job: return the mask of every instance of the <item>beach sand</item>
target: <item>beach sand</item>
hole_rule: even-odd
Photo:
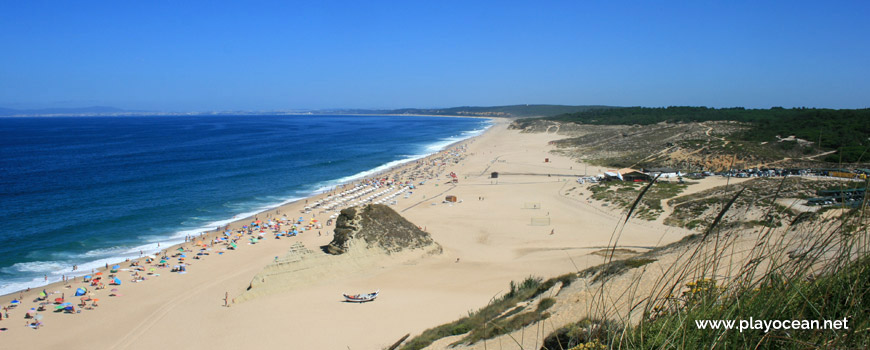
[[[416,335],[426,329],[466,315],[507,290],[509,282],[531,276],[551,277],[598,264],[604,259],[591,253],[607,245],[621,212],[561,194],[570,187],[578,186],[573,175],[583,175],[584,166],[566,157],[550,153],[553,148],[547,142],[564,137],[556,134],[524,134],[507,128],[508,120],[496,120],[494,126],[481,136],[460,143],[468,146],[461,161],[443,166],[437,178],[417,188],[409,198],[397,197],[398,204],[390,206],[413,223],[424,228],[444,248],[441,255],[400,254],[372,256],[368,264],[339,268],[326,264],[312,267],[307,276],[316,275],[320,278],[301,278],[297,287],[224,306],[225,293],[232,299],[243,294],[251,279],[278,256],[283,256],[294,242],[300,242],[316,254],[322,254],[320,247],[329,243],[333,235],[318,236],[316,229],[295,237],[276,240],[271,237],[256,245],[240,244],[238,250],[193,261],[185,275],[160,271],[161,276],[132,284],[126,276],[118,288],[122,296],[108,297],[111,286],[94,294],[100,299],[99,307],[76,314],[44,312],[43,326],[38,331],[24,326],[23,318],[39,290],[24,293],[24,304],[9,312],[11,319],[0,320],[2,348],[127,349],[179,348],[190,349],[278,348],[295,349],[382,349],[406,334]],[[631,221],[624,229],[619,246],[642,250],[678,240],[690,232],[649,222]],[[360,304],[345,303],[341,293],[367,293],[379,289],[381,294],[375,302]],[[298,217],[306,202],[302,201],[256,215],[262,219],[277,212]],[[69,289],[58,283],[46,287],[46,291],[64,293],[69,301],[78,302],[78,297],[71,297],[81,284],[80,277]],[[445,195],[456,195],[462,203],[442,204]],[[448,172],[457,174],[458,185],[449,184]],[[549,225],[531,225],[532,219],[550,220]],[[18,294],[13,294],[0,298],[4,306]],[[606,170],[588,166],[589,174],[594,175]],[[389,172],[394,173],[414,167],[412,163]],[[490,172],[500,172],[498,179],[490,179]],[[249,219],[229,225],[237,228]],[[324,234],[335,227],[323,227]],[[313,202],[326,194],[308,200]]]

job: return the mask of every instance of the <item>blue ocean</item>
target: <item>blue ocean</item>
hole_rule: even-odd
[[[397,116],[285,115],[239,116],[165,116],[0,118],[0,294],[30,287],[57,281],[77,264],[81,275],[98,266],[140,256],[138,251],[154,252],[157,243],[170,244],[182,241],[185,235],[198,233],[275,206],[290,202],[399,164],[436,152],[449,144],[482,133],[491,123],[485,119]]]

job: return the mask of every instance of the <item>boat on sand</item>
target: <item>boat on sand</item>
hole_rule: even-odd
[[[369,302],[375,300],[379,294],[379,290],[371,293],[365,294],[357,294],[353,295],[343,294],[347,302],[356,302],[360,303]]]

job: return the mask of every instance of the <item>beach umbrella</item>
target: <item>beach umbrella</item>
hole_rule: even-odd
[[[83,295],[87,293],[87,289],[81,287],[77,289],[75,293],[75,296],[79,296]]]
[[[186,254],[181,254],[180,257],[182,258],[186,258]]]
[[[9,303],[14,304],[20,304],[20,301],[18,300],[13,300]]]
[[[102,272],[98,272],[94,274],[97,276],[100,276],[104,274]]]
[[[160,264],[164,264],[168,262],[165,260],[160,260],[159,264],[160,262]]]
[[[118,284],[116,285],[121,285],[121,281],[120,279],[116,277],[115,279],[114,277],[113,283]]]
[[[113,265],[112,268],[112,270],[116,270],[120,268],[120,265]]]
[[[86,279],[91,279],[92,277],[91,275],[87,275],[82,278]]]

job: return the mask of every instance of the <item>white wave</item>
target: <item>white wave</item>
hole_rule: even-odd
[[[448,146],[457,142],[480,135],[493,125],[488,123],[484,128],[463,132],[457,136],[442,139],[423,147],[424,153],[412,155],[403,155],[403,158],[389,162],[368,170],[315,185],[315,189],[306,195],[273,202],[248,211],[237,214],[230,218],[210,222],[197,227],[179,230],[161,239],[153,239],[146,243],[130,247],[119,246],[91,250],[79,255],[75,255],[63,260],[17,263],[9,267],[3,268],[3,272],[12,274],[47,275],[48,281],[45,277],[14,279],[10,281],[0,281],[0,296],[28,288],[35,288],[63,280],[61,276],[74,277],[83,276],[91,273],[91,270],[113,265],[129,259],[139,258],[141,250],[144,255],[153,254],[160,250],[176,244],[183,243],[186,236],[195,236],[244,218],[254,216],[264,211],[276,208],[317,194],[326,192],[337,186],[365,178],[403,164],[423,158],[441,151]],[[78,264],[78,270],[72,271],[72,264]],[[88,260],[82,264],[75,261]]]
[[[33,262],[27,262],[17,263],[9,267],[3,268],[3,272],[10,273],[51,273],[72,266],[58,261],[35,261]]]

